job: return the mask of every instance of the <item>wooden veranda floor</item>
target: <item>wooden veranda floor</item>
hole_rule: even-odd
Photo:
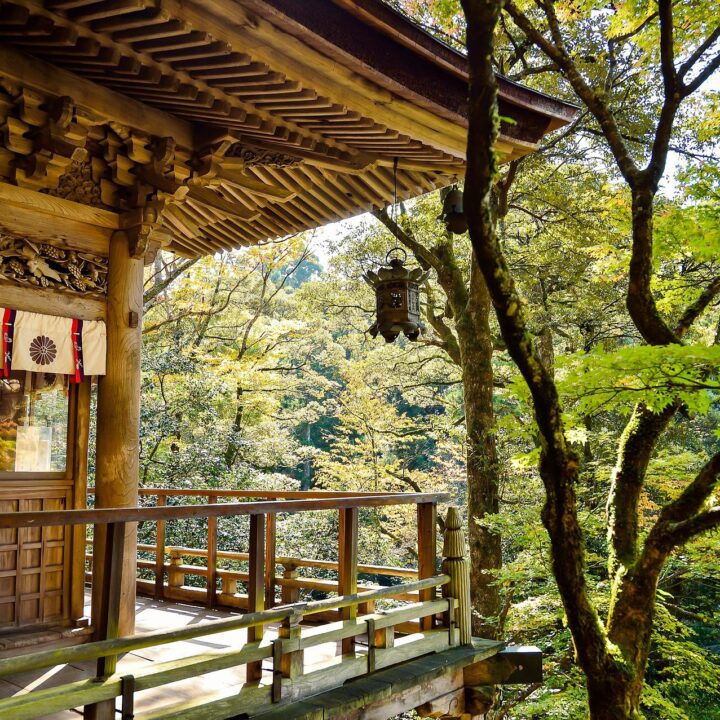
[[[234,691],[245,683],[246,667],[242,665],[136,693],[135,713],[147,712],[163,706],[193,699],[200,695],[221,697]],[[118,663],[118,674],[131,674],[153,663],[189,657],[208,651],[241,646],[247,641],[247,630],[238,629],[203,637],[139,650],[122,656]],[[209,610],[203,607],[138,597],[136,601],[136,632],[178,628],[204,621],[228,617],[234,614],[221,610]],[[0,680],[0,699],[94,677],[96,665],[95,660],[64,665],[53,668],[24,673]],[[341,654],[340,642],[309,648],[307,662],[312,665],[320,662],[326,667]],[[80,708],[76,711],[68,711],[42,716],[54,720],[78,719],[83,715]],[[263,681],[272,682],[272,663],[268,661],[263,669]],[[277,626],[270,625],[265,629],[268,643],[277,636]],[[359,654],[365,651],[361,644],[355,650]]]

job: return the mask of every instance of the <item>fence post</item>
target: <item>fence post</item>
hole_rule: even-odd
[[[155,591],[154,596],[156,600],[161,600],[164,596],[165,532],[165,520],[157,520],[156,525],[155,571]],[[159,494],[157,497],[157,507],[163,507],[167,504],[165,495]]]
[[[126,522],[107,523],[104,552],[104,569],[100,591],[98,616],[93,618],[93,622],[96,626],[96,640],[109,640],[118,639],[124,553]],[[115,715],[115,699],[85,706],[85,717],[95,720],[112,720]],[[103,678],[113,674],[116,669],[117,655],[108,655],[97,659],[97,678]],[[98,535],[98,524],[94,524],[94,538]]]
[[[281,587],[281,601],[283,605],[293,604],[299,602],[300,598],[300,588],[283,585]],[[297,569],[294,565],[284,564],[283,579],[295,580],[299,578],[299,573]]]
[[[339,574],[338,591],[339,595],[351,595],[357,593],[358,536],[358,507],[342,508],[339,512]],[[340,609],[340,615],[343,620],[357,617],[357,604]],[[355,645],[355,639],[351,637],[342,640],[342,654],[353,653]]]
[[[471,644],[471,609],[470,586],[470,571],[469,562],[466,556],[466,547],[462,521],[457,508],[449,507],[445,521],[444,534],[442,572],[450,577],[450,582],[443,586],[443,596],[457,599],[457,606],[454,613],[454,618],[459,634],[459,644],[464,645]]]
[[[419,503],[417,508],[418,554],[418,579],[423,579],[434,576],[436,572],[437,510],[435,503]],[[419,598],[420,602],[435,600],[437,588],[433,587],[419,592]],[[420,619],[420,630],[431,630],[434,622],[433,615]]]
[[[275,604],[276,542],[276,514],[271,512],[267,517],[265,556],[265,605],[266,609],[274,608]]]
[[[206,586],[207,590],[206,601],[206,606],[211,609],[215,607],[216,603],[217,567],[217,517],[208,517],[207,563],[207,571]],[[219,498],[215,495],[208,495],[208,504],[216,504]]]
[[[299,640],[301,636],[301,628],[300,624],[303,618],[302,608],[296,608],[282,623],[278,630],[278,639],[274,641],[273,650],[273,685],[272,698],[273,702],[279,702],[282,698],[282,678],[295,679],[303,674],[304,666],[304,650],[285,650]]]
[[[250,514],[250,523],[248,598],[248,613],[264,611],[264,562],[265,526],[266,516],[262,514]],[[260,661],[256,661],[247,664],[247,682],[260,680],[262,676],[262,665]],[[262,640],[263,634],[263,625],[247,628],[247,642],[254,642]]]

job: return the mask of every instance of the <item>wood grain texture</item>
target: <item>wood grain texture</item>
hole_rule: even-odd
[[[0,307],[8,307],[18,310],[62,317],[70,317],[85,320],[106,320],[106,301],[98,298],[88,297],[70,292],[62,292],[50,289],[16,285],[6,281],[0,281]]]
[[[99,380],[97,415],[97,436],[95,498],[96,507],[135,507],[138,501],[139,453],[141,328],[142,324],[143,260],[130,258],[128,236],[119,230],[113,237],[110,248],[108,280],[107,341],[107,373]],[[134,608],[136,564],[135,544],[137,531],[134,523],[128,523],[126,531],[126,548],[121,589],[123,600],[119,625],[121,634],[129,634],[134,628]],[[129,312],[136,312],[139,319],[138,327],[130,327]],[[101,565],[94,562],[94,571],[102,577],[103,571]]]

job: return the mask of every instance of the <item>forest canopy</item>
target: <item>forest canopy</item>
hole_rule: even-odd
[[[162,253],[146,272],[143,359],[141,485],[148,487],[447,491],[461,509],[468,504],[468,415],[464,393],[463,332],[455,291],[473,295],[473,249],[468,235],[448,235],[440,222],[441,193],[430,193],[385,213],[258,247],[191,261]],[[539,152],[497,169],[496,235],[522,301],[527,331],[557,389],[568,447],[577,461],[577,515],[584,539],[586,591],[601,617],[614,605],[613,548],[606,512],[622,442],[638,413],[668,417],[649,454],[637,504],[637,535],[644,539],[663,511],[718,452],[720,343],[720,172],[719,168],[720,84],[712,74],[677,109],[666,139],[668,151],[653,197],[649,295],[664,326],[682,336],[682,343],[655,342],[654,328],[635,321],[627,300],[637,239],[637,194],[628,167],[652,162],[664,106],[661,3],[554,3],[569,58],[612,114],[626,157],[608,139],[601,112],[581,102],[559,58],[531,34],[548,12],[548,3],[516,3],[500,16],[494,36],[494,69],[528,85],[578,103],[579,117],[568,127],[548,135]],[[494,718],[579,718],[587,716],[585,685],[550,559],[550,541],[540,516],[546,496],[537,463],[544,449],[532,392],[515,363],[494,312],[489,312],[487,337],[498,509],[469,520],[498,542],[500,561],[489,582],[497,608],[479,621],[508,642],[537,645],[543,650],[546,682],[540,686],[508,686],[497,700]],[[640,712],[646,719],[720,719],[720,539],[716,531],[693,536],[671,553],[660,574]],[[361,276],[379,265],[404,235],[411,265],[431,270],[421,295],[426,330],[418,342],[386,343],[369,335],[375,298]],[[360,562],[411,566],[416,540],[402,513],[369,513],[361,517]],[[420,3],[407,0],[399,6],[446,41],[464,47],[466,25],[460,4],[451,0]],[[709,2],[675,7],[679,65],[712,34],[719,11]],[[323,559],[326,549],[315,519],[288,525],[281,537],[294,554]],[[431,255],[453,268],[453,283],[433,266]],[[229,526],[219,543],[228,548],[241,540]],[[173,542],[190,546],[194,529],[187,525]],[[706,508],[718,507],[717,485],[704,500]],[[702,63],[684,81],[691,85],[709,66]]]

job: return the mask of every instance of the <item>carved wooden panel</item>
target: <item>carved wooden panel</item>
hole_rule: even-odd
[[[0,629],[9,629],[31,625],[42,625],[63,622],[69,615],[69,565],[71,545],[71,532],[69,528],[61,526],[44,528],[0,529]],[[42,483],[32,483],[33,487],[21,490],[17,485],[4,490],[0,480],[0,512],[34,512],[65,509],[71,506],[71,489],[66,487],[49,487]]]

